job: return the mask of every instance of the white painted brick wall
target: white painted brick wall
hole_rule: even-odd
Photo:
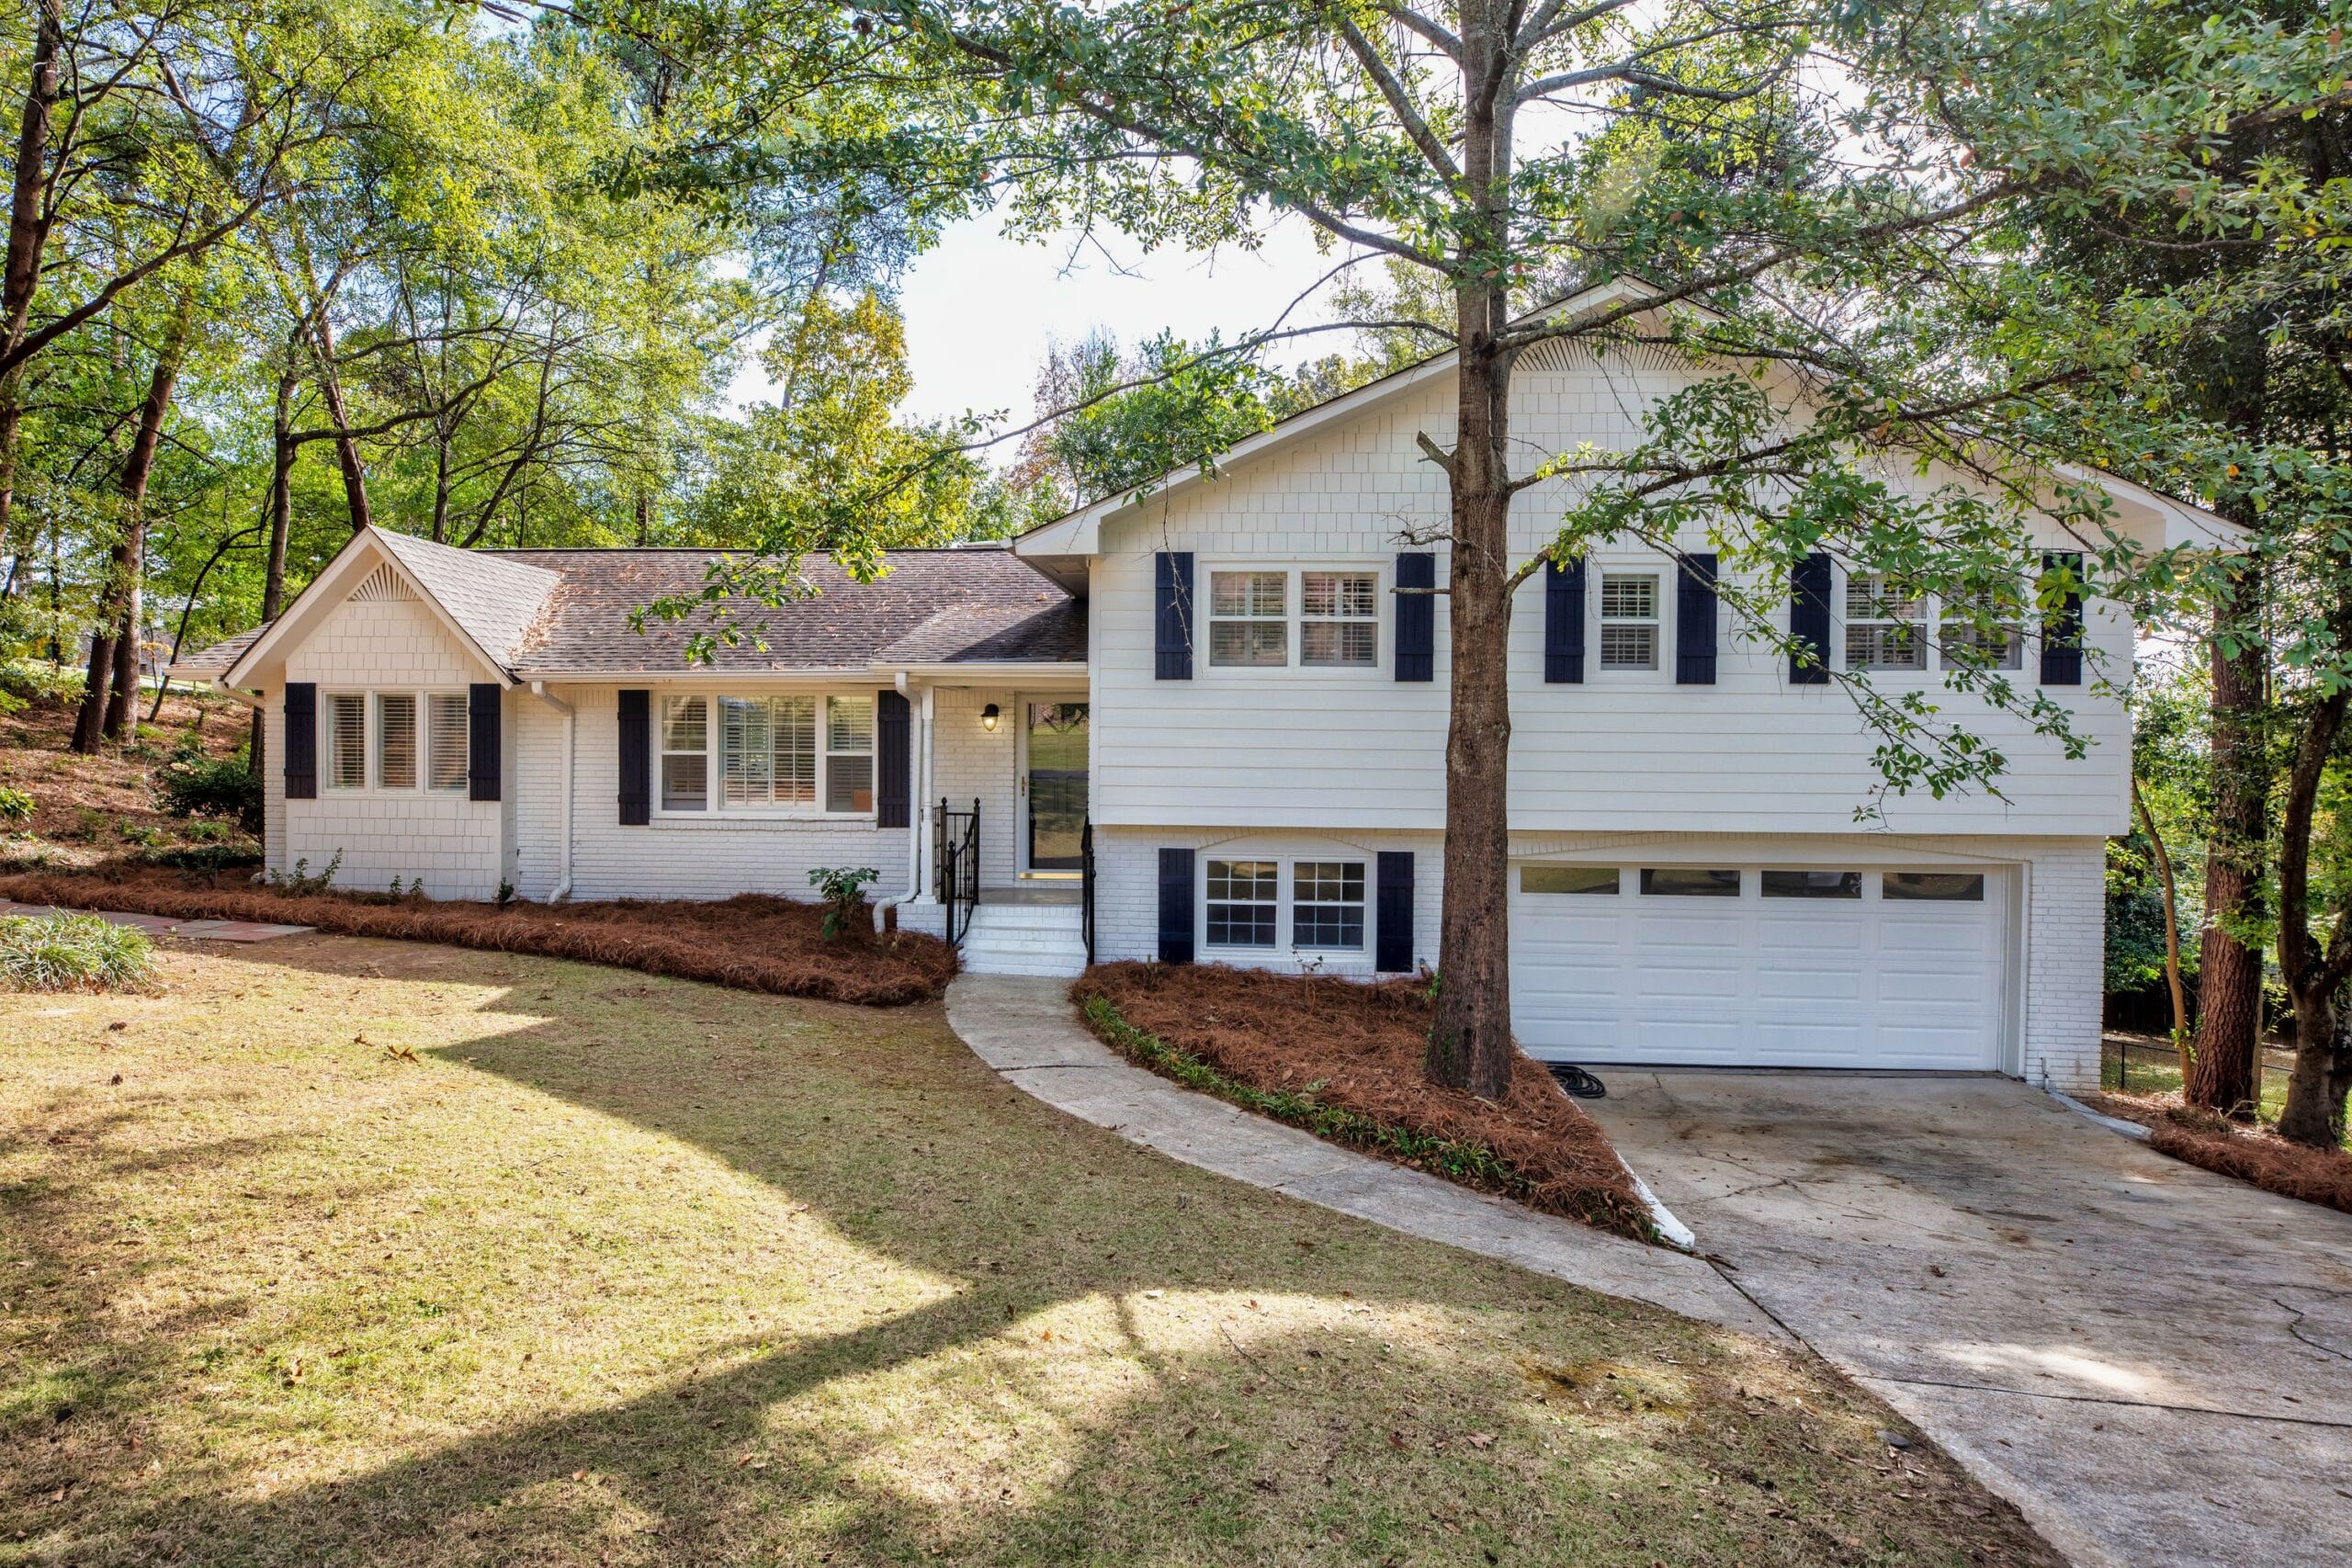
[[[978,688],[939,688],[934,694],[934,776],[926,812],[944,795],[955,810],[968,810],[975,796],[981,802],[981,874],[984,886],[1009,886],[1018,878],[1017,835],[1026,828],[1017,791],[1020,703],[1013,691]],[[989,702],[1000,705],[1000,723],[993,734],[982,728],[981,712]]]
[[[2073,1093],[2099,1088],[2101,1006],[2104,974],[2104,841],[2092,840],[2036,852],[2027,870],[2023,1077]]]
[[[573,831],[572,897],[581,900],[628,897],[721,898],[750,891],[809,899],[808,871],[822,867],[871,865],[881,873],[877,897],[904,890],[910,872],[909,829],[876,829],[869,820],[743,819],[715,813],[696,819],[658,818],[650,826],[624,827],[618,823],[618,686],[563,686],[550,690],[577,709]],[[554,889],[560,856],[563,719],[534,698],[517,709],[519,811],[517,888],[526,897],[543,899]]]
[[[487,674],[420,601],[402,599],[347,600],[287,662],[286,679],[319,685],[320,795],[311,801],[283,798],[283,690],[271,694],[266,743],[267,863],[281,871],[302,860],[315,874],[341,852],[337,886],[369,892],[421,877],[428,896],[446,898],[492,897],[502,873],[502,804],[475,803],[461,791],[339,791],[326,785],[328,694],[334,691],[460,691]]]

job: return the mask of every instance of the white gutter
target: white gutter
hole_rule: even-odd
[[[264,706],[265,699],[248,691],[230,685],[222,679],[217,676],[212,678],[209,683],[214,690],[238,703],[259,712]]]
[[[558,882],[548,900],[550,904],[564,902],[570,897],[573,882],[574,795],[574,761],[576,750],[576,710],[573,705],[550,694],[543,680],[529,681],[531,694],[561,715],[564,720],[564,737],[561,793],[563,801]]]

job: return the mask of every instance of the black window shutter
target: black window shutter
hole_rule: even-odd
[[[501,727],[503,691],[497,683],[471,683],[469,688],[469,799],[479,802],[502,799],[502,746]]]
[[[1580,683],[1584,681],[1585,637],[1587,610],[1586,563],[1580,557],[1564,565],[1547,560],[1544,573],[1544,679],[1546,683]]]
[[[1810,650],[1809,656],[1792,651],[1788,678],[1791,684],[1829,684],[1830,607],[1832,586],[1832,561],[1827,553],[1812,553],[1797,562],[1791,574],[1792,594],[1790,629],[1792,637]]]
[[[878,693],[876,713],[876,794],[877,827],[888,829],[909,827],[910,820],[910,705],[908,698],[892,689]]]
[[[1396,558],[1396,585],[1395,647],[1395,679],[1399,682],[1429,682],[1433,681],[1434,609],[1435,571],[1435,557],[1430,553],[1399,553]]]
[[[1374,956],[1377,972],[1396,973],[1412,970],[1414,956],[1413,900],[1414,854],[1410,852],[1380,852],[1377,856]]]
[[[2083,630],[2083,599],[2078,588],[2070,589],[2057,609],[2043,618],[2041,637],[2041,681],[2043,685],[2079,685],[2083,683],[2082,634]],[[2044,570],[2053,571],[2063,568],[2079,576],[2083,558],[2079,552],[2061,552],[2044,555]]]
[[[1161,680],[1189,680],[1193,678],[1193,553],[1162,551],[1155,554],[1156,633],[1156,678]]]
[[[1190,964],[1194,960],[1194,853],[1191,849],[1161,848],[1159,852],[1159,956],[1161,963]]]
[[[283,705],[285,756],[283,769],[285,796],[289,799],[315,799],[318,793],[317,773],[316,684],[312,682],[289,682],[285,686]]]
[[[618,823],[625,826],[649,825],[650,806],[650,692],[626,689],[618,692]]]
[[[1711,684],[1716,682],[1718,557],[1713,552],[1688,553],[1679,556],[1677,621],[1677,684]]]

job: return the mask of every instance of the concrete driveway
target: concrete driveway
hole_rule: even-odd
[[[1604,1069],[1610,1098],[1588,1102],[1637,1170],[1746,1293],[1831,1361],[1878,1393],[2021,1508],[2062,1551],[2088,1563],[2342,1564],[2352,1561],[2352,1215],[2287,1201],[2177,1163],[2080,1118],[2030,1087],[2000,1078]]]

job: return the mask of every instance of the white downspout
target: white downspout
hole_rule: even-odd
[[[250,692],[229,685],[217,677],[209,682],[213,690],[251,709],[259,711],[265,706],[265,699]]]
[[[923,694],[923,720],[918,723],[910,717],[910,886],[904,893],[879,899],[873,906],[874,929],[878,936],[885,931],[888,910],[920,897],[923,886],[922,858],[925,816],[922,806],[929,771],[928,713],[930,692],[927,686]],[[908,672],[900,670],[894,677],[895,689],[902,697],[910,694]]]
[[[566,901],[571,895],[573,878],[574,795],[574,765],[577,714],[572,705],[552,695],[542,680],[533,680],[528,683],[532,694],[561,715],[564,720],[564,739],[562,759],[562,822],[560,844],[559,879],[548,900],[550,904]]]

